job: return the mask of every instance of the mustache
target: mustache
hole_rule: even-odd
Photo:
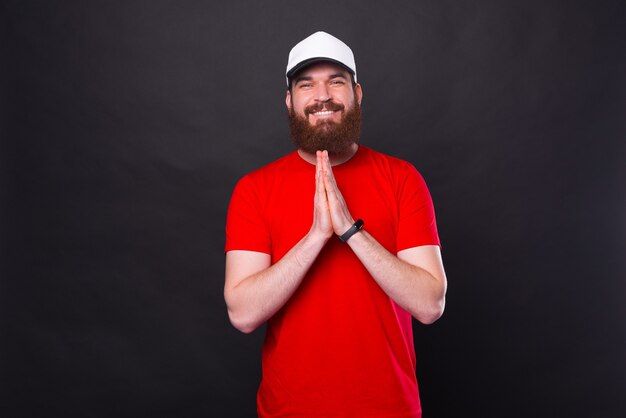
[[[344,110],[345,106],[341,104],[331,101],[326,102],[314,104],[309,106],[304,109],[304,113],[306,117],[307,116],[312,113],[325,110],[332,111],[340,111]]]

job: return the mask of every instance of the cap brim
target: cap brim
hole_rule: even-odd
[[[314,57],[316,58],[311,58],[303,61],[299,63],[295,66],[286,74],[287,78],[291,81],[291,80],[295,75],[306,67],[318,62],[330,62],[338,65],[342,67],[348,71],[354,77],[354,71],[341,62],[330,58],[324,57]]]

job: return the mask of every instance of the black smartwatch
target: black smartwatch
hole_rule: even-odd
[[[339,236],[339,239],[343,242],[347,242],[349,238],[362,229],[364,225],[364,221],[362,219],[358,219],[345,233]]]

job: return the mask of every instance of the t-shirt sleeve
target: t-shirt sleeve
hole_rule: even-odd
[[[407,169],[405,173],[404,178],[400,185],[399,214],[399,222],[397,234],[397,251],[423,245],[440,245],[437,229],[434,208],[430,193],[424,180],[420,173],[411,165],[407,164]]]
[[[244,250],[261,252],[271,254],[271,245],[269,233],[262,212],[262,206],[258,196],[258,189],[255,185],[250,176],[244,176],[237,184],[233,192],[229,206],[227,215],[226,228],[226,237],[225,252],[233,250]]]

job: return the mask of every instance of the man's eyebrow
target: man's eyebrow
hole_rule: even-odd
[[[297,85],[299,82],[304,81],[309,81],[313,80],[313,77],[309,76],[301,75],[303,76],[299,76],[294,79],[294,85]],[[348,79],[348,77],[345,72],[339,72],[329,75],[328,79],[332,79],[339,78]]]
[[[294,80],[294,84],[297,84],[302,81],[311,81],[312,79],[312,77],[310,76],[299,76]]]
[[[344,72],[339,72],[334,74],[333,74],[329,76],[329,79],[340,78],[341,78],[347,79],[348,78]]]

